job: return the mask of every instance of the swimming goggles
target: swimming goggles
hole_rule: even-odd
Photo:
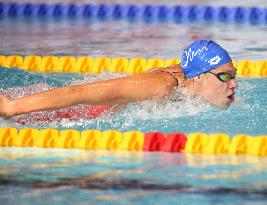
[[[224,72],[215,73],[208,71],[208,73],[210,73],[217,77],[220,81],[224,82],[228,82],[232,79],[235,79],[236,75],[231,75],[230,73]]]

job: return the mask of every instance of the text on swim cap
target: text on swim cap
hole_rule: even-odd
[[[204,46],[204,47],[201,48],[196,50],[197,51],[192,51],[191,48],[187,51],[185,51],[186,56],[186,60],[184,64],[182,64],[183,60],[182,58],[181,66],[183,67],[187,67],[187,66],[189,62],[189,61],[193,61],[194,57],[198,55],[204,50],[208,51],[208,48]]]

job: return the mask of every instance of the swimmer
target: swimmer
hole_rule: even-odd
[[[154,68],[145,73],[119,78],[66,87],[62,87],[53,89],[12,100],[0,94],[0,115],[11,116],[37,111],[48,110],[53,110],[78,104],[97,105],[124,105],[131,102],[135,102],[147,100],[155,98],[167,98],[176,87],[181,87],[187,90],[192,95],[199,96],[205,101],[216,107],[223,109],[227,109],[234,100],[235,89],[237,88],[236,73],[236,69],[233,65],[230,57],[226,50],[212,40],[199,40],[194,42],[184,49],[180,64],[162,68]]]

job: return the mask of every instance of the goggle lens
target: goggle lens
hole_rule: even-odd
[[[230,75],[232,74],[227,73],[223,73],[219,75],[218,74],[218,78],[220,78],[223,82],[227,82],[234,78],[235,76]]]
[[[210,73],[217,77],[220,81],[225,82],[229,82],[230,80],[235,78],[237,76],[235,75],[231,75],[231,74],[226,72],[214,73],[209,71],[209,73]]]

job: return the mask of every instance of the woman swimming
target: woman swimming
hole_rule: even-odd
[[[232,61],[227,51],[213,41],[209,40],[199,40],[194,42],[184,49],[180,65],[175,65],[164,68],[156,68],[152,69],[148,72],[115,79],[101,81],[67,87],[56,88],[13,100],[9,100],[5,95],[0,95],[0,114],[10,116],[37,111],[48,110],[53,110],[78,104],[101,105],[124,105],[128,103],[146,100],[156,98],[167,98],[177,86],[182,87],[187,90],[193,95],[199,96],[211,104],[222,109],[227,109],[234,100],[235,89],[237,88],[236,73],[236,68],[233,66]]]

